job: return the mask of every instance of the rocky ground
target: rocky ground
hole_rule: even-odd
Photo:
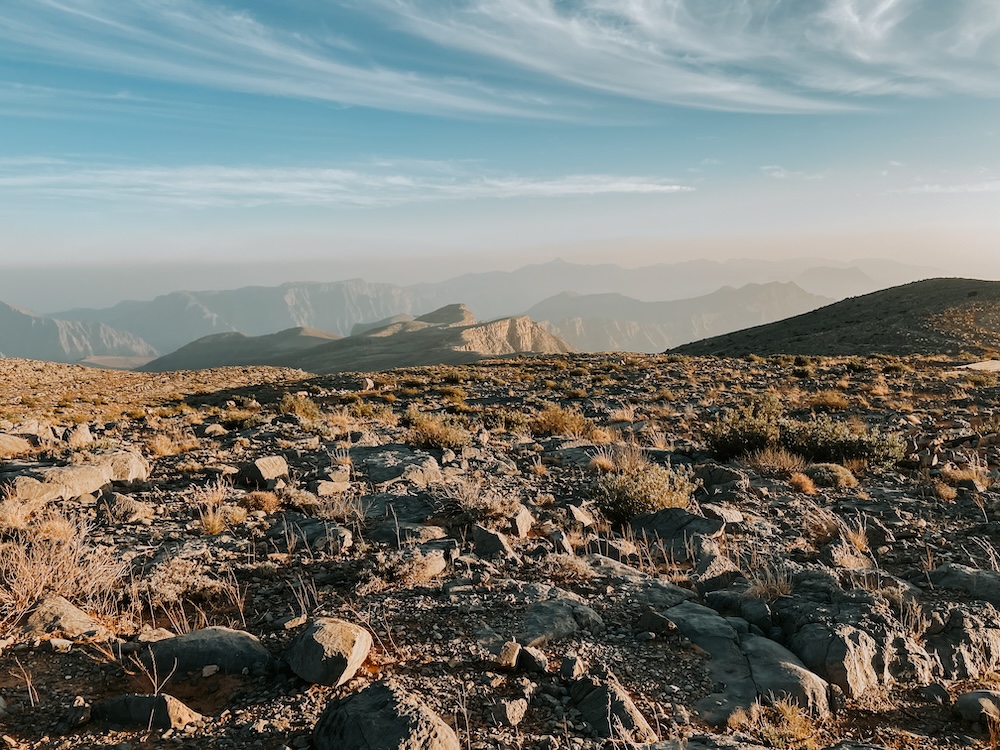
[[[938,359],[753,357],[737,360],[660,356],[563,355],[458,366],[321,377],[260,367],[149,375],[0,359],[0,737],[9,748],[378,748],[918,748],[996,747],[1000,724],[1000,555],[996,550],[1000,449],[997,375]]]

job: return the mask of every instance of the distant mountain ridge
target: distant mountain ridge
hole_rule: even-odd
[[[346,338],[320,332],[293,329],[269,336],[248,337],[235,333],[214,334],[198,340],[141,368],[146,371],[157,372],[179,369],[203,369],[225,365],[268,365],[296,368],[320,374],[348,371],[367,371],[409,366],[470,363],[487,357],[529,353],[550,354],[572,352],[573,348],[524,316],[478,323],[464,304],[452,304],[415,319],[393,321]]]
[[[766,284],[749,284],[739,288],[725,287],[707,295],[688,299],[659,302],[644,302],[617,294],[581,295],[566,293],[545,300],[525,312],[533,320],[544,322],[551,331],[581,351],[633,351],[653,353],[700,338],[736,330],[751,322],[765,323],[795,315],[831,303],[831,299],[807,293],[794,283],[773,282]]]
[[[975,356],[992,356],[1000,350],[1000,282],[955,278],[936,278],[911,283],[844,300],[791,318],[681,345],[670,351],[695,355],[741,356],[751,354],[859,355],[958,354],[967,352]]]
[[[0,356],[43,360],[57,362],[73,362],[89,357],[154,357],[158,352],[148,343],[132,333],[116,329],[102,323],[75,321],[43,316],[0,302]]]
[[[75,309],[56,314],[58,318],[103,324],[132,333],[162,352],[171,352],[206,335],[234,330],[251,337],[297,327],[308,327],[346,336],[357,326],[402,315],[415,317],[463,299],[477,318],[488,320],[518,315],[545,300],[568,291],[581,295],[621,294],[639,301],[664,301],[710,294],[725,286],[741,287],[747,284],[796,281],[808,293],[836,298],[844,292],[872,291],[891,277],[909,280],[922,269],[863,260],[848,268],[828,268],[830,262],[802,259],[787,262],[767,261],[694,261],[629,269],[609,264],[595,265],[569,263],[561,260],[525,266],[514,271],[467,274],[446,281],[405,286],[354,279],[334,282],[293,282],[271,287],[257,286],[210,292],[177,291],[144,302],[126,301],[105,309]],[[644,335],[613,331],[613,325],[605,337],[616,341]],[[836,295],[823,292],[824,285],[837,289]]]

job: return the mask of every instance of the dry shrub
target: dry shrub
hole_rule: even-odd
[[[831,463],[820,463],[808,466],[804,472],[817,486],[845,489],[856,487],[859,483],[851,471],[842,465]]]
[[[728,720],[728,727],[733,730],[752,734],[768,747],[781,748],[788,750],[814,750],[817,746],[818,729],[814,721],[802,707],[789,698],[782,698],[774,701],[771,706],[764,706],[758,703],[753,704],[749,709],[737,709]]]
[[[759,570],[750,577],[750,584],[745,592],[746,596],[772,602],[783,597],[790,596],[794,591],[794,584],[787,570],[767,567]]]
[[[814,495],[817,491],[815,484],[811,478],[802,472],[794,472],[788,477],[789,484],[794,491],[809,495]]]
[[[173,433],[157,433],[146,441],[146,445],[151,454],[161,457],[166,457],[193,450],[199,447],[199,441],[194,435],[187,433],[171,432]]]
[[[0,530],[9,529],[23,529],[30,521],[34,517],[46,507],[46,502],[38,499],[24,499],[16,497],[13,492],[7,491],[0,503]]]
[[[830,542],[840,534],[841,521],[833,512],[811,502],[803,514],[801,521],[803,531],[808,539],[817,545],[824,545]]]
[[[850,408],[850,402],[846,395],[841,392],[834,390],[825,390],[817,392],[810,397],[807,402],[807,407],[815,411],[842,411]]]
[[[419,412],[414,406],[406,411],[406,417],[409,427],[406,437],[407,442],[417,447],[447,449],[458,451],[469,445],[471,439],[468,431],[448,418],[438,415],[427,414]]]
[[[91,546],[87,539],[89,528],[86,523],[57,514],[50,514],[39,522],[11,534],[0,548],[0,625],[15,621],[41,598],[47,595],[61,595],[87,609],[107,613],[117,601],[117,593],[125,572],[125,563],[109,549]]]
[[[301,421],[310,423],[315,422],[321,419],[322,413],[318,405],[313,401],[304,393],[297,393],[297,394],[285,393],[282,397],[278,405],[278,411],[283,414],[289,414],[297,416]]]
[[[691,469],[648,464],[643,470],[626,473],[612,473],[599,477],[595,483],[595,502],[607,518],[614,523],[625,523],[640,514],[653,512],[668,507],[686,507],[698,484],[691,480]]]
[[[283,501],[274,492],[266,491],[254,491],[249,493],[240,499],[240,504],[249,511],[262,511],[269,515],[278,511],[283,507]]]
[[[590,470],[600,473],[609,473],[613,472],[623,474],[644,471],[650,466],[650,462],[641,446],[634,443],[625,443],[612,446],[606,446],[601,448],[596,452],[588,465]]]
[[[485,486],[481,480],[462,478],[441,487],[438,491],[437,500],[443,512],[456,518],[463,522],[487,525],[496,522],[508,520],[516,514],[521,504],[518,498]]]
[[[779,478],[787,478],[796,473],[802,472],[807,464],[804,458],[783,447],[769,446],[750,453],[744,458],[744,463],[760,475]]]
[[[534,415],[529,423],[529,428],[532,434],[539,437],[557,436],[592,439],[598,432],[596,426],[579,411],[550,403],[545,405],[543,409]]]
[[[597,576],[585,559],[575,555],[563,554],[548,554],[538,562],[535,566],[546,582],[550,581],[556,583],[571,583],[591,580]]]

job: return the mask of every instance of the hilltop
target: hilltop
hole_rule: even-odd
[[[672,350],[678,353],[697,355],[743,356],[753,354],[762,356],[781,353],[810,355],[937,354],[956,355],[964,351],[982,357],[1000,349],[1000,282],[953,278],[938,278],[919,281],[844,300],[795,317],[685,344]]]

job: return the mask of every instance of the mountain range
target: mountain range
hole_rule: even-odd
[[[332,282],[299,282],[216,291],[176,291],[145,301],[126,301],[104,309],[78,308],[44,316],[6,305],[0,337],[0,350],[7,356],[129,367],[194,344],[175,361],[218,347],[217,364],[244,362],[257,349],[279,344],[301,348],[332,337],[357,335],[393,322],[405,322],[465,299],[473,316],[487,320],[527,316],[576,349],[586,351],[659,351],[697,339],[799,314],[847,294],[877,288],[885,279],[919,275],[923,269],[878,261],[861,261],[849,266],[803,259],[781,263],[758,261],[699,261],[626,269],[612,265],[586,265],[556,261],[526,266],[515,271],[468,274],[444,281],[403,286],[356,279]]]

